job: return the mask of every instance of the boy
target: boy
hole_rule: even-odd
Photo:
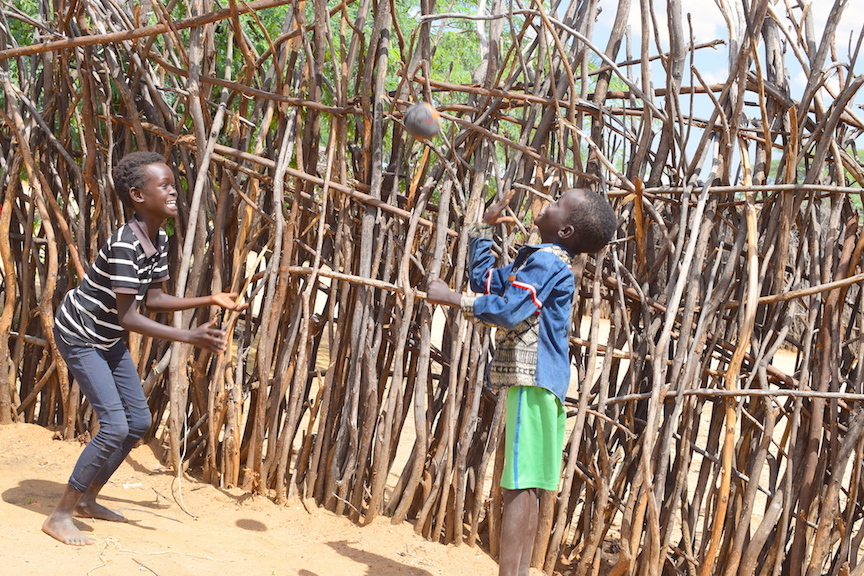
[[[56,311],[54,331],[55,343],[70,372],[95,411],[100,425],[99,430],[78,459],[65,491],[56,507],[43,524],[42,530],[59,541],[71,545],[88,545],[94,542],[75,526],[73,516],[125,522],[124,515],[95,502],[100,490],[151,425],[151,416],[136,369],[122,337],[130,330],[155,338],[184,342],[219,354],[226,349],[226,333],[214,327],[215,318],[192,330],[178,329],[152,320],[137,310],[142,299],[151,312],[168,312],[214,305],[237,312],[247,307],[235,303],[236,293],[221,293],[195,298],[178,298],[163,292],[162,285],[168,279],[167,236],[161,227],[166,220],[177,215],[177,197],[173,172],[159,153],[135,152],[122,158],[114,170],[115,189],[119,198],[135,212],[133,219],[116,231],[101,249],[81,284],[66,295]]]
[[[500,216],[514,194],[512,190],[486,211],[482,223],[470,231],[470,288],[484,295],[473,297],[454,292],[441,279],[433,279],[428,288],[427,301],[461,308],[464,314],[498,327],[495,350],[489,369],[489,383],[494,388],[506,388],[505,463],[500,485],[504,488],[499,568],[499,576],[528,576],[538,520],[540,490],[558,491],[566,415],[563,404],[570,380],[569,332],[575,287],[570,262],[574,254],[598,252],[611,238],[618,222],[610,205],[599,194],[583,189],[569,189],[534,218],[542,244],[522,247],[511,265],[494,269],[495,258],[491,251],[493,226],[513,218]]]

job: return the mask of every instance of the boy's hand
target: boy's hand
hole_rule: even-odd
[[[207,322],[190,331],[190,337],[188,342],[194,346],[208,350],[215,353],[223,353],[227,348],[226,335],[225,331],[213,327],[217,319],[215,318]]]
[[[490,225],[495,225],[507,222],[515,222],[515,218],[511,216],[503,216],[501,215],[508,205],[515,193],[515,189],[509,189],[504,195],[502,200],[490,206],[486,211],[483,217],[483,222]]]
[[[434,304],[441,304],[456,307],[461,307],[461,295],[450,289],[446,282],[438,278],[434,278],[429,282],[427,290],[427,301]]]
[[[248,307],[249,303],[240,304],[235,301],[239,293],[227,293],[221,292],[211,296],[213,303],[225,309],[236,311],[240,311],[244,310]]]

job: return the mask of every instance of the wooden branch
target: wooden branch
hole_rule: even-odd
[[[840,400],[848,402],[864,402],[864,393],[824,392],[813,390],[779,389],[743,389],[733,390],[706,388],[684,390],[668,390],[663,393],[664,400],[672,400],[678,397],[696,396],[709,398],[713,397],[720,398],[754,397],[777,398],[787,397],[792,398],[820,398],[828,400]],[[646,400],[650,398],[650,393],[641,393],[607,398],[606,404],[616,404]],[[597,410],[597,405],[591,407]]]
[[[602,544],[616,538],[621,552],[609,574],[779,574],[791,567],[813,576],[825,570],[863,572],[845,563],[862,546],[864,532],[852,530],[862,499],[860,486],[864,348],[864,234],[860,214],[864,167],[857,153],[863,123],[855,106],[864,78],[856,75],[864,32],[843,56],[836,10],[822,37],[811,10],[771,1],[717,3],[732,39],[696,42],[681,2],[618,1],[613,34],[602,36],[596,25],[598,2],[563,2],[555,14],[532,6],[491,14],[420,13],[417,28],[405,30],[400,3],[311,0],[302,11],[282,0],[257,0],[174,22],[170,6],[154,3],[159,25],[136,27],[155,15],[119,13],[125,7],[38,0],[32,16],[15,21],[37,39],[33,46],[0,45],[0,59],[9,61],[0,121],[0,173],[4,306],[0,321],[0,421],[38,422],[77,436],[94,426],[51,343],[52,309],[127,214],[112,193],[112,166],[129,150],[155,149],[181,169],[174,237],[192,259],[173,258],[171,275],[194,292],[228,290],[242,293],[250,308],[221,318],[236,352],[212,363],[206,353],[173,358],[168,345],[134,334],[129,349],[142,372],[157,435],[184,433],[190,449],[175,466],[203,469],[206,481],[237,485],[286,503],[296,494],[365,524],[383,513],[437,542],[482,542],[494,557],[500,549],[503,403],[483,389],[494,341],[486,325],[464,320],[458,310],[424,305],[423,282],[435,276],[464,287],[470,258],[464,223],[475,220],[505,187],[521,191],[507,211],[518,221],[513,230],[497,229],[494,256],[503,266],[533,237],[531,219],[570,186],[588,185],[610,199],[618,219],[614,241],[598,255],[576,257],[571,264],[579,291],[570,341],[578,385],[559,493],[544,495],[532,562],[548,572],[566,566],[576,576],[603,571]],[[483,63],[463,84],[442,67],[451,18],[471,20]],[[405,136],[400,120],[406,105],[432,99],[442,113],[442,132],[424,143]],[[729,78],[709,79],[693,56],[706,48],[722,50],[730,64]],[[786,60],[803,70],[807,90],[797,95]],[[638,11],[641,43],[631,46],[626,25]],[[769,497],[757,530],[751,526],[759,492]],[[794,368],[775,362],[788,344],[795,348]],[[664,23],[671,37],[668,48],[651,38]],[[698,99],[712,105],[709,118],[694,117]],[[188,403],[170,403],[188,381]],[[81,264],[63,245],[75,241]]]
[[[859,283],[864,282],[864,272],[841,280],[835,281],[787,292],[759,297],[758,302],[759,305],[765,305],[797,299],[834,290],[838,288],[844,288]],[[725,306],[726,309],[732,309],[740,307],[740,303],[733,301],[729,301]]]
[[[0,51],[0,61],[13,58],[70,49],[79,47],[115,43],[154,36],[176,30],[182,30],[209,24],[230,18],[235,14],[245,14],[260,10],[289,4],[291,0],[255,0],[248,3],[243,3],[233,8],[228,8],[211,12],[195,17],[167,24],[159,24],[126,31],[121,31],[98,35],[89,35],[8,49]]]

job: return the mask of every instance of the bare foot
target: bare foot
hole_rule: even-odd
[[[95,542],[79,530],[74,524],[71,517],[59,516],[52,514],[45,521],[42,526],[42,531],[64,544],[78,546],[92,545]]]
[[[95,502],[86,502],[82,499],[74,509],[73,514],[75,517],[99,519],[108,521],[119,522],[128,522],[125,516],[120,513]]]

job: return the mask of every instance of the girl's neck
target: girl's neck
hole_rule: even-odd
[[[134,217],[146,232],[149,238],[155,243],[158,237],[160,229],[164,223],[164,220],[157,217],[149,216],[145,214],[135,213]]]

